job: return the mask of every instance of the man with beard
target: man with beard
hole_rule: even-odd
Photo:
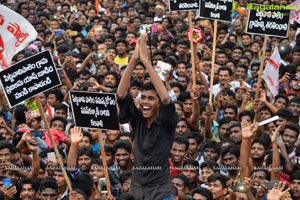
[[[290,104],[289,102],[288,110],[290,110],[293,116],[292,121],[293,122],[298,124],[299,123],[300,109],[300,98],[298,97],[293,97],[295,98],[291,99]]]
[[[298,124],[293,123],[289,123],[291,124],[286,125],[284,131],[282,135],[282,141],[285,145],[286,151],[286,155],[282,153],[283,156],[284,157],[287,164],[287,165],[285,168],[286,173],[290,173],[293,171],[293,167],[291,161],[294,159],[295,155],[295,147],[299,134],[300,129]],[[280,151],[282,152],[282,150]]]
[[[268,146],[265,140],[267,140],[266,139],[262,137],[258,137],[254,139],[251,146],[251,157],[253,161],[253,166],[255,167],[259,167],[263,166],[264,159],[267,151],[268,150],[267,146]]]
[[[130,157],[132,149],[130,142],[126,140],[119,140],[114,143],[113,148],[115,153],[114,156],[117,163],[120,169],[119,175],[126,171],[131,171],[133,167],[133,163]]]
[[[106,73],[104,77],[103,84],[104,87],[108,88],[110,92],[112,92],[116,91],[116,88],[118,84],[118,80],[119,80],[118,76],[115,72],[111,71],[110,71]]]
[[[240,146],[242,141],[241,125],[240,123],[234,123],[230,128],[230,138],[232,138],[238,146]]]
[[[290,176],[290,192],[293,200],[300,200],[300,170],[296,170],[298,171],[294,171]]]
[[[240,158],[240,147],[236,145],[231,145],[233,146],[229,146],[222,150],[221,155],[221,159],[222,163],[226,168],[228,171],[228,175],[232,180],[236,180],[240,170],[239,168]]]
[[[190,131],[188,123],[186,119],[185,118],[181,118],[178,122],[176,126],[175,132],[175,136],[180,135],[186,135]]]
[[[186,136],[189,142],[189,147],[187,157],[194,160],[198,161],[200,166],[200,163],[201,153],[199,152],[201,143],[203,139],[202,136],[201,138],[197,132],[191,132],[186,135]]]
[[[82,42],[80,50],[80,52],[79,56],[81,60],[84,60],[92,51],[94,43],[91,39],[83,39]]]
[[[299,81],[297,76],[295,79],[291,80],[290,81],[291,88],[286,91],[286,93],[287,95],[291,93],[295,93],[299,98],[300,96],[300,79]]]

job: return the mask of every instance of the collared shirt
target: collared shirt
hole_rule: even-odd
[[[62,195],[62,196],[57,199],[60,200],[68,199],[68,195],[69,191],[67,187],[65,191]]]
[[[159,114],[156,119],[148,129],[146,120],[143,116],[141,110],[136,107],[131,96],[128,94],[125,99],[118,101],[120,109],[119,120],[121,124],[130,122],[134,133],[134,149],[135,157],[130,190],[131,195],[136,199],[143,199],[147,200],[154,199],[163,199],[172,194],[172,186],[170,176],[168,163],[169,153],[171,148],[173,136],[175,131],[178,118],[176,114],[175,107],[172,102],[168,105],[161,104],[160,107]]]

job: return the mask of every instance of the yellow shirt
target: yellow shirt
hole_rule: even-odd
[[[117,64],[119,69],[121,69],[121,67],[127,65],[128,64],[128,60],[129,60],[128,56],[124,58],[120,58],[119,56],[116,56],[114,60],[115,64]]]

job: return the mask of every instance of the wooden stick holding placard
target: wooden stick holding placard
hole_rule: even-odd
[[[189,22],[189,30],[190,38],[189,36],[190,40],[191,52],[192,70],[192,74],[193,84],[193,88],[196,84],[196,78],[195,61],[195,53],[194,55],[195,50],[195,46],[193,40],[193,33],[192,29],[193,31],[192,20],[192,11],[189,11],[189,18],[188,16]]]
[[[212,101],[213,87],[214,72],[215,60],[216,45],[217,33],[217,21],[215,18],[214,23],[214,27],[213,44],[212,61],[211,69],[210,72],[211,70],[210,82],[209,99],[209,103],[212,104]]]
[[[111,190],[109,177],[107,165],[105,152],[103,143],[102,138],[102,133],[101,129],[99,129],[97,130],[98,136],[100,147],[101,156],[102,160],[102,164],[104,169],[104,174],[106,181],[106,186],[108,194],[108,197],[111,198]]]
[[[266,34],[264,37],[263,51],[262,56],[260,62],[260,68],[258,78],[256,90],[255,97],[255,99],[259,98],[259,93],[261,85],[262,76],[264,64],[266,50],[267,46],[268,37]]]
[[[69,192],[72,192],[72,186],[69,178],[64,167],[63,161],[55,142],[48,122],[44,111],[39,98],[37,95],[34,97],[37,103],[38,107],[41,117],[45,124],[47,132],[48,132],[51,142],[53,147],[59,164],[63,173],[63,175],[65,179],[67,186],[69,190]]]

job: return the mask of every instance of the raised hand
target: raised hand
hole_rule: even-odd
[[[134,52],[131,58],[136,59],[136,60],[140,59],[140,47],[141,41],[140,43],[140,38],[137,39],[139,40],[137,40]]]
[[[260,98],[259,98],[262,103],[268,102],[267,101],[266,93],[262,88],[260,91]]]
[[[195,85],[194,87],[193,85],[192,91],[190,93],[191,98],[194,100],[198,100],[200,96],[200,86],[199,85]]]
[[[37,151],[38,150],[38,146],[36,140],[33,138],[31,137],[27,139],[26,144],[28,149],[32,152]]]
[[[271,133],[272,133],[271,140],[272,143],[277,142],[277,138],[279,134],[279,130],[281,129],[281,125],[280,125],[275,129],[273,129]]]
[[[75,127],[71,129],[71,143],[78,144],[80,141],[81,143],[81,141],[83,137],[83,135],[80,127],[76,127],[75,125]]]
[[[255,123],[251,124],[244,119],[244,121],[243,119],[241,123],[242,129],[242,137],[246,139],[251,138],[252,138],[255,132],[257,131],[258,127],[258,123]]]
[[[278,185],[276,182],[274,185],[272,189],[272,190],[269,191],[267,195],[267,200],[280,200],[283,196],[286,193],[291,189],[289,188],[285,190],[284,189],[286,185],[286,183],[279,182]]]
[[[148,39],[149,41],[147,33],[143,33],[140,37],[140,58],[143,63],[146,62],[150,61],[149,58],[149,56],[147,47]]]

